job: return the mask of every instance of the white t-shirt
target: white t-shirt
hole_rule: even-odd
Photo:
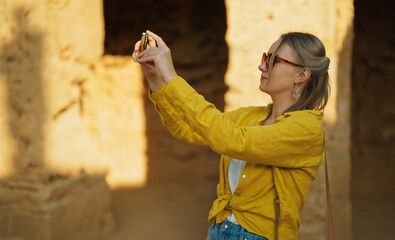
[[[238,185],[241,174],[245,166],[246,162],[241,160],[235,159],[231,159],[228,169],[228,179],[230,187],[232,194],[234,193]],[[228,221],[235,224],[239,224],[233,214],[232,212],[227,218]]]

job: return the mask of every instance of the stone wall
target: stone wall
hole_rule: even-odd
[[[268,103],[268,97],[261,93],[258,88],[260,74],[257,69],[262,52],[267,51],[272,43],[284,32],[293,31],[311,32],[319,37],[326,47],[327,55],[331,60],[329,70],[332,92],[323,120],[327,133],[327,144],[330,178],[333,204],[335,239],[351,239],[351,226],[350,177],[350,108],[351,60],[353,28],[353,1],[306,1],[302,4],[289,1],[249,1],[249,5],[243,1],[227,0],[228,28],[226,37],[229,48],[229,63],[226,81],[229,88],[225,96],[227,110],[247,105],[259,105]],[[307,197],[304,208],[301,213],[302,221],[299,233],[299,239],[327,239],[327,233],[324,170],[321,166],[317,179],[313,184]]]
[[[106,52],[113,54],[129,54],[133,39],[138,39],[141,31],[149,29],[160,34],[171,48],[178,73],[189,81],[197,90],[221,109],[223,100],[227,111],[241,106],[268,104],[268,97],[258,91],[259,72],[257,69],[261,56],[282,33],[288,31],[307,31],[318,35],[325,43],[331,62],[330,72],[333,92],[324,120],[328,135],[328,146],[333,194],[336,237],[343,239],[351,239],[351,209],[349,196],[350,160],[349,151],[350,139],[349,112],[349,104],[353,8],[352,1],[305,1],[303,6],[287,1],[225,1],[227,26],[221,25],[223,1],[214,1],[205,4],[200,1],[162,1],[158,3],[144,2],[108,1],[105,5],[106,27]],[[197,187],[198,192],[202,191],[199,182],[209,183],[206,188],[213,186],[216,180],[213,161],[219,156],[212,155],[204,148],[188,145],[173,139],[160,124],[160,121],[150,102],[146,100],[147,155],[148,159],[147,185],[137,190],[118,190],[115,195],[115,203],[125,201],[129,195],[132,202],[141,203],[140,199],[171,192],[179,188],[185,190],[184,194],[162,197],[161,212],[176,211],[183,205],[182,199],[195,196],[204,199],[205,204],[190,203],[192,208],[201,208],[209,206],[213,194],[196,195],[187,189],[192,186]],[[325,188],[322,168],[316,181],[313,185],[302,214],[301,239],[326,239],[326,215]],[[152,219],[154,225],[159,225],[166,218],[165,226],[177,225],[178,218],[183,215],[170,216],[166,215]],[[127,207],[135,220],[151,215],[151,211],[141,211],[142,204],[134,207]],[[188,219],[184,227],[197,232],[203,231],[206,226],[203,222]],[[146,232],[144,226],[130,226],[139,237],[156,236]],[[180,230],[169,238],[177,236],[182,239],[185,230]],[[222,69],[227,64],[226,74],[218,74],[215,70]],[[187,208],[183,210],[189,217],[193,211]],[[224,96],[224,85],[224,80],[228,88]],[[200,169],[210,166],[206,173]],[[229,50],[220,48],[222,44],[227,46]],[[202,239],[202,234],[196,235],[196,239]],[[206,215],[199,213],[200,218]],[[175,22],[179,24],[168,24]]]
[[[144,119],[146,148],[146,178],[144,184],[137,186],[124,185],[114,188],[113,197],[115,209],[115,215],[120,222],[120,229],[114,234],[114,239],[128,239],[127,236],[133,235],[137,239],[161,239],[165,240],[182,239],[204,239],[207,231],[208,224],[207,220],[208,212],[216,195],[216,185],[218,181],[218,174],[219,156],[207,147],[193,145],[182,142],[172,137],[162,123],[147,95],[148,88],[138,98],[144,101],[142,118]],[[148,29],[160,35],[164,39],[171,49],[175,66],[179,74],[187,79],[195,88],[220,109],[224,110],[224,95],[227,89],[224,81],[228,60],[228,48],[225,40],[226,26],[226,8],[223,0],[206,1],[196,0],[181,1],[177,0],[158,1],[154,0],[142,1],[132,0],[109,0],[104,2],[104,10],[106,33],[105,54],[111,54],[113,58],[127,58],[130,54],[134,43],[140,38],[142,31]],[[142,140],[131,135],[130,139]],[[152,232],[152,225],[156,230]],[[144,79],[138,79],[143,83]],[[118,162],[123,165],[122,161]]]
[[[109,165],[100,156],[99,143],[87,125],[86,86],[93,78],[91,67],[103,55],[104,31],[101,1],[73,1],[63,0],[51,1],[18,0],[16,1],[0,1],[0,137],[0,150],[0,239],[98,239],[105,238],[112,232],[114,224],[111,207],[110,192],[104,177]]]
[[[394,235],[393,224],[395,220],[395,148],[395,109],[394,105],[395,101],[395,56],[395,17],[393,13],[394,3],[389,1],[379,0],[372,5],[367,1],[355,1],[355,39],[353,52],[352,87],[352,144],[351,148],[352,158],[352,174],[351,189],[353,205],[353,233],[356,239],[371,239],[380,235],[380,239],[392,239]]]
[[[327,48],[327,54],[331,59],[330,73],[332,84],[332,96],[323,121],[327,130],[329,165],[333,196],[336,239],[351,239],[350,179],[350,87],[353,5],[352,0],[310,0],[301,5],[291,1],[230,0],[202,1],[197,0],[135,1],[120,0],[88,1],[55,0],[47,1],[19,0],[0,1],[0,123],[0,164],[5,167],[0,168],[0,238],[39,239],[101,239],[106,239],[114,229],[112,206],[118,228],[111,239],[129,239],[131,235],[143,239],[204,239],[208,224],[206,218],[212,202],[215,198],[215,189],[218,179],[218,155],[206,147],[189,145],[174,139],[167,132],[146,95],[147,88],[136,63],[132,63],[130,56],[133,45],[143,31],[149,29],[160,34],[171,48],[177,72],[221,110],[230,110],[240,106],[268,104],[269,98],[258,91],[259,75],[258,66],[261,56],[282,33],[288,31],[309,31],[322,39]],[[299,239],[326,239],[326,210],[323,171],[322,167],[308,195],[303,213]],[[112,189],[112,204],[107,183]]]

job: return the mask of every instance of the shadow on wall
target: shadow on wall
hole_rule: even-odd
[[[394,1],[379,0],[374,2],[373,9],[371,1],[355,1],[355,39],[353,51],[352,87],[352,109],[351,113],[352,135],[351,151],[352,157],[352,169],[351,194],[353,205],[353,233],[354,239],[372,239],[376,238],[385,239],[393,239],[395,234],[394,222],[395,218],[395,177],[394,173],[395,167],[395,120],[395,93],[395,17],[393,13]]]
[[[45,131],[48,118],[48,113],[43,74],[47,69],[43,68],[44,60],[44,34],[33,27],[29,20],[33,15],[28,7],[20,7],[15,9],[13,16],[13,21],[6,24],[13,36],[9,41],[1,45],[0,53],[1,59],[1,76],[4,80],[5,96],[4,106],[5,110],[4,119],[6,126],[2,126],[8,134],[4,134],[5,147],[12,148],[2,152],[6,159],[1,159],[3,163],[11,162],[9,171],[0,181],[0,239],[38,239],[42,240],[57,239],[97,239],[111,231],[112,217],[110,209],[106,209],[110,204],[108,188],[103,175],[87,175],[83,173],[74,175],[61,175],[47,168],[45,156]],[[10,156],[4,155],[3,152],[11,152]]]
[[[7,120],[10,134],[16,146],[12,159],[12,167],[15,173],[34,168],[40,168],[44,166],[44,150],[43,148],[44,136],[43,132],[46,112],[45,99],[43,92],[42,63],[43,59],[43,39],[42,34],[29,28],[27,19],[30,12],[22,8],[18,8],[14,14],[14,20],[17,24],[13,28],[16,32],[12,40],[2,46],[0,51],[4,62],[1,68],[1,73],[4,77],[6,81],[6,106],[8,111]]]
[[[197,146],[185,143],[175,139],[167,132],[148,97],[143,94],[146,124],[148,169],[146,185],[142,188],[129,188],[117,189],[113,191],[114,207],[119,229],[113,239],[128,239],[127,236],[144,239],[203,239],[208,226],[207,219],[208,213],[212,203],[216,197],[216,185],[218,181],[218,174],[219,156],[207,147]],[[224,80],[228,62],[228,49],[225,39],[226,27],[226,8],[223,0],[209,1],[192,0],[184,1],[173,0],[159,1],[150,0],[146,1],[134,1],[120,0],[114,1],[104,0],[104,10],[106,30],[105,49],[105,54],[122,55],[130,55],[133,45],[140,37],[142,32],[148,29],[160,35],[171,49],[174,62],[178,74],[188,80],[195,89],[222,110],[224,109],[224,95],[227,89]]]
[[[5,81],[5,113],[6,131],[9,135],[8,139],[3,139],[8,143],[6,151],[12,152],[8,159],[1,159],[5,163],[10,163],[8,171],[4,174],[6,178],[1,180],[0,184],[2,205],[0,216],[0,237],[35,236],[31,231],[22,229],[29,227],[24,208],[30,209],[39,208],[36,204],[38,188],[33,185],[41,180],[42,172],[44,168],[44,129],[46,110],[45,99],[43,91],[42,63],[43,59],[43,36],[39,31],[29,28],[28,24],[29,10],[24,8],[17,8],[13,14],[13,23],[10,27],[14,34],[12,39],[2,45],[0,51],[2,64],[0,73]],[[29,203],[22,200],[27,198],[32,199]],[[22,222],[27,220],[26,225]],[[35,225],[38,228],[43,227]]]
[[[326,148],[329,180],[330,186],[333,221],[333,233],[335,239],[351,239],[351,222],[350,179],[350,158],[349,154],[350,136],[349,112],[350,108],[350,91],[351,53],[353,37],[352,25],[349,25],[345,31],[338,31],[344,34],[339,51],[340,55],[328,46],[326,46],[327,56],[334,54],[339,59],[337,62],[332,59],[329,67],[329,76],[331,91],[328,104],[324,113],[323,123],[326,134]],[[325,165],[322,163],[317,174],[317,179],[313,181],[308,194],[303,208],[301,212],[301,226],[298,233],[298,239],[327,239],[328,235],[328,224],[325,179]],[[331,75],[332,72],[337,75]]]
[[[350,143],[351,128],[350,123],[350,113],[351,101],[350,97],[351,91],[351,73],[352,61],[353,29],[351,22],[346,31],[345,34],[338,57],[337,75],[336,106],[337,121],[333,125],[328,127],[329,132],[332,133],[328,137],[330,152],[329,157],[330,175],[330,181],[332,189],[332,201],[334,238],[339,239],[352,239],[352,216],[350,190],[351,172]]]

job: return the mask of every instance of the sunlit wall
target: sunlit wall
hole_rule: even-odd
[[[229,48],[229,64],[226,79],[229,89],[225,96],[227,111],[242,106],[268,104],[270,100],[267,95],[261,93],[258,88],[259,84],[260,74],[258,67],[263,52],[267,52],[273,42],[277,40],[281,34],[291,31],[299,31],[313,33],[321,39],[326,47],[327,55],[331,61],[329,69],[330,81],[332,91],[323,121],[327,132],[329,165],[335,215],[335,236],[342,239],[351,239],[351,210],[349,190],[350,174],[350,115],[350,83],[353,16],[353,1],[328,0],[308,1],[266,1],[252,0],[248,1],[226,0],[228,29],[226,37]],[[326,211],[324,179],[322,166],[318,175],[318,179],[313,184],[307,197],[305,207],[302,212],[302,223],[299,236],[302,239],[325,239],[326,233]]]
[[[147,174],[154,169],[148,169],[148,160],[147,115],[144,106],[147,96],[139,67],[127,56],[104,55],[104,30],[103,5],[101,0],[87,1],[60,1],[8,0],[0,2],[0,56],[0,139],[0,177],[4,182],[27,171],[33,179],[46,180],[56,178],[65,178],[83,173],[104,176],[111,188],[144,188],[147,184]],[[322,39],[327,48],[327,54],[331,61],[330,70],[332,93],[324,121],[328,134],[328,155],[331,161],[330,165],[335,215],[336,235],[340,239],[350,239],[349,166],[349,104],[350,62],[353,10],[352,1],[330,0],[289,1],[261,0],[225,0],[227,24],[225,39],[229,50],[226,54],[214,47],[220,39],[206,45],[199,31],[208,35],[216,33],[203,30],[210,29],[209,21],[197,13],[186,1],[179,6],[189,11],[180,11],[185,19],[193,13],[196,20],[205,20],[204,25],[195,25],[197,30],[192,33],[187,31],[186,21],[179,21],[181,36],[168,36],[175,46],[174,57],[185,61],[175,61],[181,69],[179,73],[198,86],[200,92],[209,94],[208,99],[222,99],[225,87],[219,83],[213,86],[210,80],[199,86],[200,78],[220,78],[222,73],[215,75],[209,69],[219,63],[228,62],[225,79],[228,90],[225,95],[225,109],[230,110],[241,106],[266,104],[271,100],[258,90],[260,73],[258,67],[261,56],[282,33],[289,31],[306,31],[315,34]],[[301,239],[325,239],[326,223],[323,172],[319,172],[318,179],[313,185],[302,214]],[[199,51],[215,55],[218,59],[205,65],[203,71],[195,71],[194,64],[209,59],[202,53],[199,58],[193,57],[196,50],[187,48],[188,39],[203,47]],[[198,160],[209,155],[190,154],[171,141],[170,147],[176,157]],[[183,167],[195,164],[171,159],[172,169],[176,172]],[[196,169],[198,178],[208,165],[201,164]],[[216,91],[209,91],[207,86],[215,87]],[[206,10],[195,2],[197,9]],[[6,187],[7,194],[13,192]],[[176,38],[186,40],[176,42]]]

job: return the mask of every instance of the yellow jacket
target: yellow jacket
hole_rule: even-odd
[[[206,101],[183,79],[177,76],[166,85],[156,92],[149,95],[160,115],[162,120],[172,135],[179,139],[192,143],[208,145],[216,152],[222,155],[220,165],[220,176],[217,192],[218,198],[214,202],[209,214],[209,219],[216,218],[216,223],[223,222],[232,211],[240,225],[248,231],[265,237],[269,239],[274,239],[275,219],[275,210],[274,205],[275,193],[277,189],[280,201],[280,239],[297,239],[297,233],[300,223],[299,212],[303,206],[305,197],[318,169],[324,158],[323,129],[320,121],[324,114],[317,110],[305,110],[286,113],[275,120],[271,125],[259,126],[268,114],[267,107],[248,107],[225,113],[220,112],[214,105]],[[229,185],[227,168],[232,158],[243,160],[247,162],[236,190],[232,195]]]

